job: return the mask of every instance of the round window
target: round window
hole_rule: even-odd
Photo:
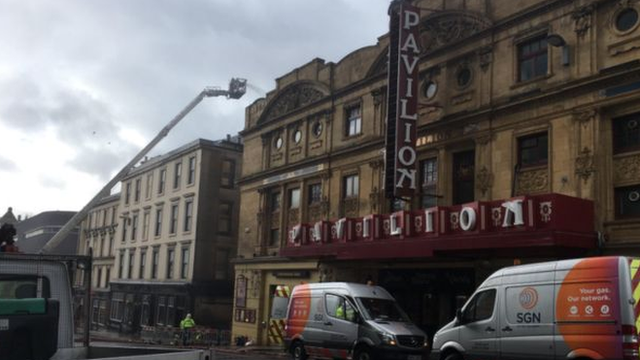
[[[293,139],[296,144],[300,142],[302,137],[302,134],[300,130],[298,129],[294,132],[293,137]]]
[[[436,95],[438,87],[436,83],[432,81],[428,81],[425,85],[424,90],[424,94],[427,99],[431,99]]]
[[[312,127],[312,132],[315,137],[319,137],[322,133],[323,127],[321,122],[319,121],[318,121],[314,123]]]
[[[636,201],[640,200],[640,193],[637,191],[633,191],[629,193],[628,197],[629,201],[634,202],[638,202]]]
[[[627,8],[619,12],[615,20],[615,25],[617,30],[621,32],[625,32],[631,30],[637,24],[639,16],[637,11],[633,8]]]
[[[468,85],[471,81],[471,70],[467,68],[463,68],[458,72],[457,77],[457,83],[459,87],[464,87]]]
[[[276,139],[275,144],[276,149],[281,149],[283,144],[283,140],[280,136]]]

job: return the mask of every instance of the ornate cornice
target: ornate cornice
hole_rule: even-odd
[[[491,21],[483,16],[479,14],[467,11],[453,10],[447,11],[439,11],[427,17],[423,22],[423,28],[421,32],[421,43],[423,53],[428,53],[436,49],[461,41],[485,30],[491,27]]]
[[[308,82],[301,82],[290,86],[285,89],[273,100],[270,103],[258,121],[258,124],[283,116],[300,108],[311,104],[321,100],[330,94],[328,91],[323,89],[321,91],[321,86]]]
[[[572,14],[572,18],[574,21],[574,30],[579,37],[584,37],[588,30],[591,26],[592,22],[592,16],[595,8],[594,3],[590,5],[584,6],[576,10]]]

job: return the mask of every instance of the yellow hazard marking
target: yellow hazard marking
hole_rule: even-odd
[[[631,278],[633,279],[635,276],[640,266],[640,259],[635,259],[631,261]]]

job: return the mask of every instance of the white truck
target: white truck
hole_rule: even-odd
[[[87,333],[84,344],[77,344],[74,340],[74,311],[71,279],[79,267],[90,269],[91,257],[81,256],[33,255],[8,253],[0,253],[0,359],[15,360],[31,359],[36,360],[112,359],[169,360],[175,359],[188,360],[209,360],[213,354],[205,350],[156,348],[128,346],[90,346]],[[85,317],[90,316],[87,310]],[[89,331],[86,325],[84,331]]]

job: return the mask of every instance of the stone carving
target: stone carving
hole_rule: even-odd
[[[280,226],[280,212],[273,212],[271,215],[271,227],[274,228],[279,228]]]
[[[301,84],[299,85],[290,87],[277,97],[270,106],[259,122],[267,121],[279,117],[299,108],[317,101],[323,98],[325,94],[317,89],[307,84]]]
[[[591,26],[592,20],[592,16],[594,9],[594,5],[590,5],[588,6],[584,6],[573,12],[572,17],[574,21],[574,30],[579,37],[584,37],[588,30]]]
[[[575,160],[575,174],[582,178],[585,184],[593,172],[595,172],[595,168],[593,164],[594,160],[594,157],[589,148],[585,147],[578,155]]]
[[[381,193],[375,185],[369,196],[370,204],[370,212],[372,213],[376,213],[380,210],[378,208],[380,204],[380,199]]]
[[[291,224],[296,224],[300,222],[300,213],[299,209],[295,208],[294,209],[290,209],[288,212],[288,223]]]
[[[318,221],[323,219],[323,210],[320,202],[318,202],[313,204],[309,205],[308,209],[309,213],[309,220],[312,224]]]
[[[471,12],[459,11],[440,11],[427,18],[424,22],[423,30],[421,34],[422,52],[430,52],[441,47],[451,44],[469,37],[490,27],[491,24],[489,20]]]
[[[482,48],[478,51],[479,64],[483,72],[487,71],[490,64],[492,63],[493,59],[493,48],[490,46]]]
[[[591,120],[595,119],[597,114],[597,110],[595,109],[588,109],[586,110],[578,110],[573,112],[573,120],[578,123],[583,124],[581,125],[586,126]]]
[[[614,160],[614,181],[616,184],[625,182],[632,181],[636,182],[640,180],[640,155],[632,155],[627,157],[619,158]]]
[[[344,217],[357,217],[358,215],[358,211],[359,199],[356,197],[352,198],[343,200],[342,207],[342,213]]]
[[[548,189],[549,178],[547,169],[546,167],[542,169],[520,171],[517,176],[517,184],[518,194],[522,195],[525,194],[537,193],[545,191]]]
[[[492,187],[493,181],[493,176],[490,172],[486,167],[487,166],[483,166],[483,168],[477,172],[476,178],[477,184],[478,189],[481,191],[483,196],[485,196],[487,191]]]
[[[494,134],[490,133],[488,134],[486,134],[478,136],[474,139],[476,144],[478,145],[485,146],[489,144],[490,142],[494,140]]]
[[[372,91],[371,94],[373,98],[374,104],[375,106],[379,106],[381,104],[386,92],[386,88],[382,87],[384,88],[379,88]]]

